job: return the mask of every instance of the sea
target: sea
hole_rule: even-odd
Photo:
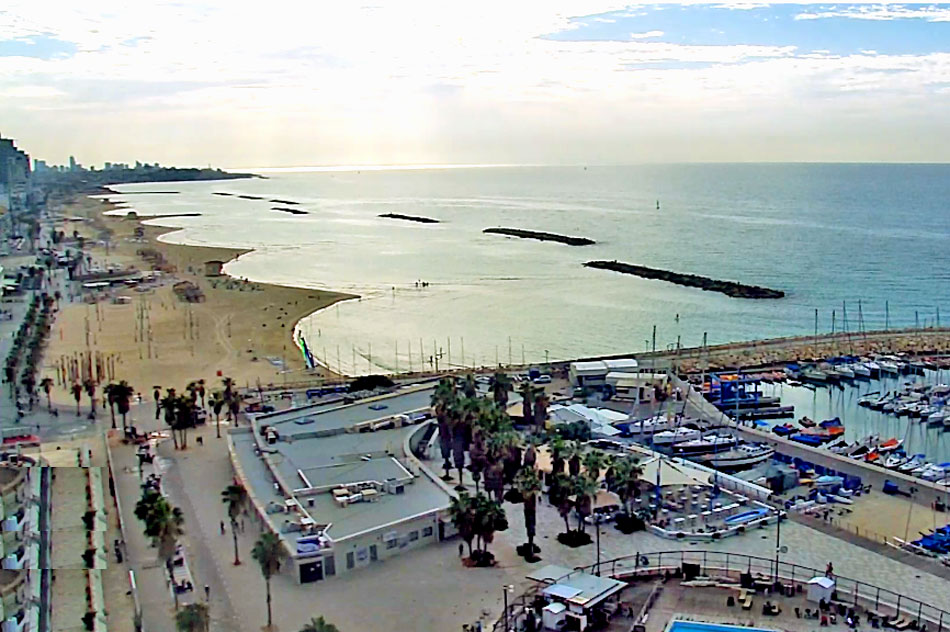
[[[930,326],[950,318],[950,201],[950,165],[902,164],[680,164],[674,165],[541,167],[519,166],[263,169],[260,178],[223,181],[122,185],[109,197],[144,216],[196,212],[199,216],[154,219],[150,223],[182,229],[162,237],[169,242],[254,249],[226,266],[227,273],[256,281],[334,290],[359,296],[304,318],[297,326],[317,360],[347,374],[531,363],[686,346],[777,336],[915,325]],[[775,300],[748,300],[582,266],[589,260],[613,260],[780,289],[787,297]],[[482,233],[488,227],[518,228],[591,238],[595,245],[573,246]],[[396,212],[439,220],[431,225],[379,216]],[[307,214],[291,214],[273,207],[300,209]]]

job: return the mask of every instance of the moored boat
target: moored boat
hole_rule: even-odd
[[[738,444],[738,439],[731,435],[711,435],[708,436],[679,443],[673,446],[674,453],[681,455],[698,455],[707,454],[729,450]]]
[[[755,444],[743,444],[729,450],[700,458],[701,462],[717,469],[728,470],[735,470],[750,467],[766,460],[776,452],[771,447]]]

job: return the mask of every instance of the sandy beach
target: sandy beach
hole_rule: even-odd
[[[54,207],[65,217],[84,218],[84,221],[68,221],[58,227],[69,235],[76,229],[86,240],[85,251],[95,265],[133,266],[145,272],[153,267],[143,256],[143,249],[160,252],[165,264],[175,270],[147,288],[120,288],[103,295],[97,304],[62,301],[44,358],[44,376],[56,377],[55,366],[63,359],[92,351],[114,363],[114,380],[126,380],[145,397],[150,397],[152,385],[182,389],[192,380],[205,379],[213,388],[220,383],[220,375],[232,377],[240,386],[277,385],[331,376],[322,371],[308,372],[292,336],[294,324],[304,316],[351,296],[324,291],[239,281],[226,276],[205,276],[205,261],[227,262],[249,251],[236,249],[189,246],[162,243],[157,237],[177,229],[144,226],[135,218],[102,215],[117,206],[99,199],[77,196]],[[196,285],[205,296],[202,302],[188,303],[173,293],[173,284],[186,280]],[[54,402],[75,404],[67,385],[57,385],[52,394]],[[142,238],[136,238],[136,228],[142,226]],[[127,297],[123,303],[113,301],[118,296]],[[108,235],[108,253],[103,239]],[[83,395],[83,409],[89,403]]]

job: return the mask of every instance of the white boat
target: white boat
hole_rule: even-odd
[[[894,376],[898,375],[900,371],[898,366],[895,362],[885,361],[878,362],[880,373]]]
[[[756,444],[742,444],[733,449],[705,456],[698,459],[703,463],[713,468],[727,470],[740,469],[750,467],[771,458],[776,451],[768,446]]]
[[[673,445],[687,441],[697,439],[701,437],[701,431],[694,428],[679,427],[674,430],[668,430],[656,433],[652,436],[653,445],[658,446]]]
[[[838,376],[815,368],[810,367],[801,370],[800,375],[800,380],[815,383],[825,384],[831,381],[836,381]]]
[[[939,409],[938,411],[932,414],[927,418],[927,422],[928,426],[939,426],[944,425],[945,421],[950,415],[946,409]]]
[[[912,456],[904,463],[897,467],[898,471],[905,472],[909,472],[923,466],[925,463],[925,454],[919,453]]]
[[[872,378],[871,371],[867,366],[862,363],[854,363],[850,367],[854,374],[856,378],[867,379]]]
[[[905,454],[898,453],[887,456],[883,463],[884,468],[893,469],[898,468],[909,461],[909,458]]]
[[[853,380],[855,377],[855,372],[845,365],[838,365],[834,366],[832,370],[842,379],[846,379]]]
[[[877,362],[873,361],[863,361],[863,366],[868,369],[872,378],[875,378],[879,376],[881,372],[881,367]]]
[[[695,455],[708,454],[716,452],[725,451],[737,445],[739,440],[735,437],[730,435],[713,435],[680,443],[673,446],[674,453],[682,455]]]
[[[658,415],[653,417],[635,421],[631,421],[628,426],[630,434],[635,435],[650,435],[668,430],[672,427],[672,422],[664,415]]]
[[[937,465],[931,464],[922,469],[917,476],[923,480],[932,481],[940,480],[947,477],[950,472],[950,463],[942,463],[944,464]]]

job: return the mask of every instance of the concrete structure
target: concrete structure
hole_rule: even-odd
[[[226,262],[219,260],[210,260],[204,262],[204,274],[208,277],[215,277],[223,275],[223,267]]]
[[[454,533],[447,514],[451,493],[444,483],[423,469],[409,447],[414,435],[428,432],[419,415],[409,416],[424,402],[427,409],[432,388],[424,388],[359,404],[331,407],[307,407],[256,418],[251,427],[232,430],[228,437],[231,460],[237,480],[244,485],[258,514],[283,542],[293,562],[297,582],[305,583],[344,573],[442,539]]]
[[[603,408],[593,408],[580,404],[571,404],[566,406],[562,405],[552,405],[548,411],[549,417],[548,426],[581,422],[589,426],[593,438],[609,438],[622,434],[612,424],[628,420],[629,416],[625,413]]]

